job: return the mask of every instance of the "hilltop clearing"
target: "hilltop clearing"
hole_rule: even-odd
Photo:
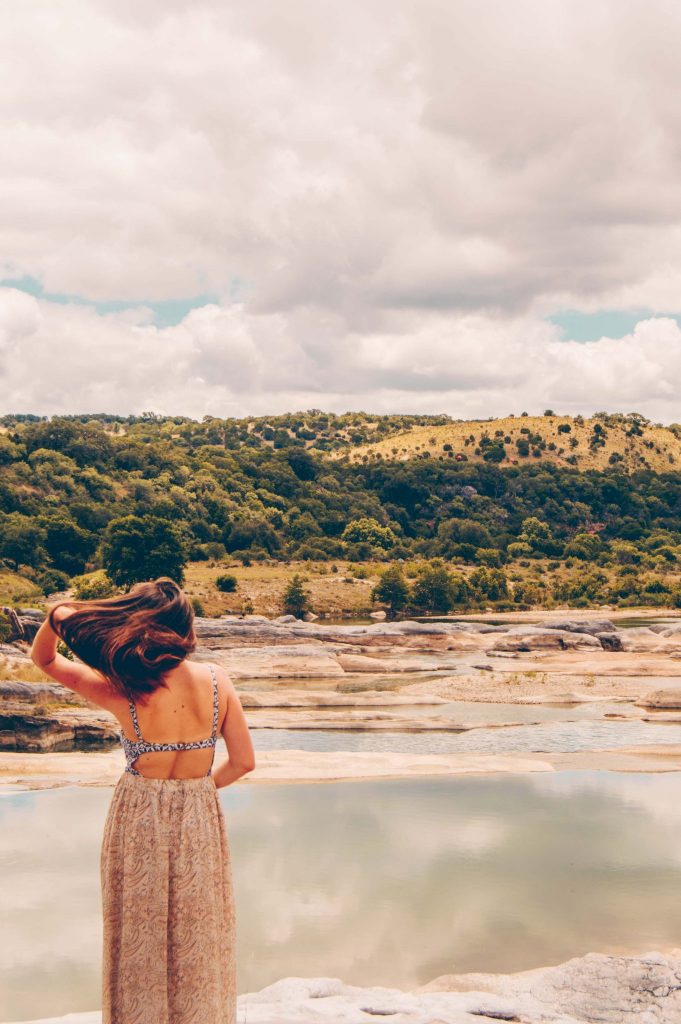
[[[641,469],[663,472],[681,466],[681,432],[676,424],[671,427],[651,424],[643,418],[634,414],[628,416],[603,414],[588,418],[551,415],[508,417],[483,421],[462,421],[430,426],[419,425],[373,443],[365,443],[341,453],[352,461],[388,460],[403,461],[419,457],[514,465],[540,460],[560,466],[588,470],[603,470],[615,466],[630,472]]]

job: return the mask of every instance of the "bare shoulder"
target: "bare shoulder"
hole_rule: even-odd
[[[218,692],[221,698],[226,702],[231,698],[238,695],[229,674],[223,667],[216,663],[212,663],[218,685]]]

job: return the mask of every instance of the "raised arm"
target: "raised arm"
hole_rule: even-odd
[[[238,694],[224,669],[218,668],[218,679],[227,690],[228,696],[227,708],[221,731],[227,747],[228,759],[212,771],[212,775],[217,788],[225,787],[255,768],[255,754],[248,727]]]
[[[80,662],[73,662],[59,653],[57,649],[60,638],[53,629],[48,615],[35,636],[30,652],[31,659],[41,670],[66,687],[80,694],[88,700],[108,709],[116,700],[116,695],[103,675],[92,668]],[[57,605],[53,616],[57,625],[71,614],[74,610],[65,605]]]

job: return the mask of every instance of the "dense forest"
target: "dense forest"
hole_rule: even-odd
[[[678,599],[677,564],[681,558],[681,471],[625,470],[616,462],[599,472],[532,459],[504,467],[495,460],[464,461],[418,456],[400,461],[351,458],[351,448],[417,427],[442,425],[448,417],[376,417],[360,413],[335,416],[314,410],[289,416],[241,420],[207,417],[202,421],[146,414],[140,417],[92,416],[65,417],[5,416],[0,422],[0,555],[5,567],[31,578],[47,593],[67,585],[70,578],[124,558],[122,550],[177,548],[179,573],[184,561],[335,560],[387,562],[438,559],[470,570],[508,570],[542,561],[553,571],[567,567],[576,571],[555,579],[553,599],[571,601],[596,597],[624,603],[673,603]]]

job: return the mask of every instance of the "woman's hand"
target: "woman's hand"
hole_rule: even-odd
[[[100,673],[86,664],[70,660],[57,652],[60,636],[51,626],[49,615],[53,610],[54,626],[58,628],[69,617],[78,610],[67,603],[56,603],[48,607],[48,614],[35,636],[30,653],[31,659],[39,668],[58,682],[110,711],[122,699],[111,688],[106,678]]]

